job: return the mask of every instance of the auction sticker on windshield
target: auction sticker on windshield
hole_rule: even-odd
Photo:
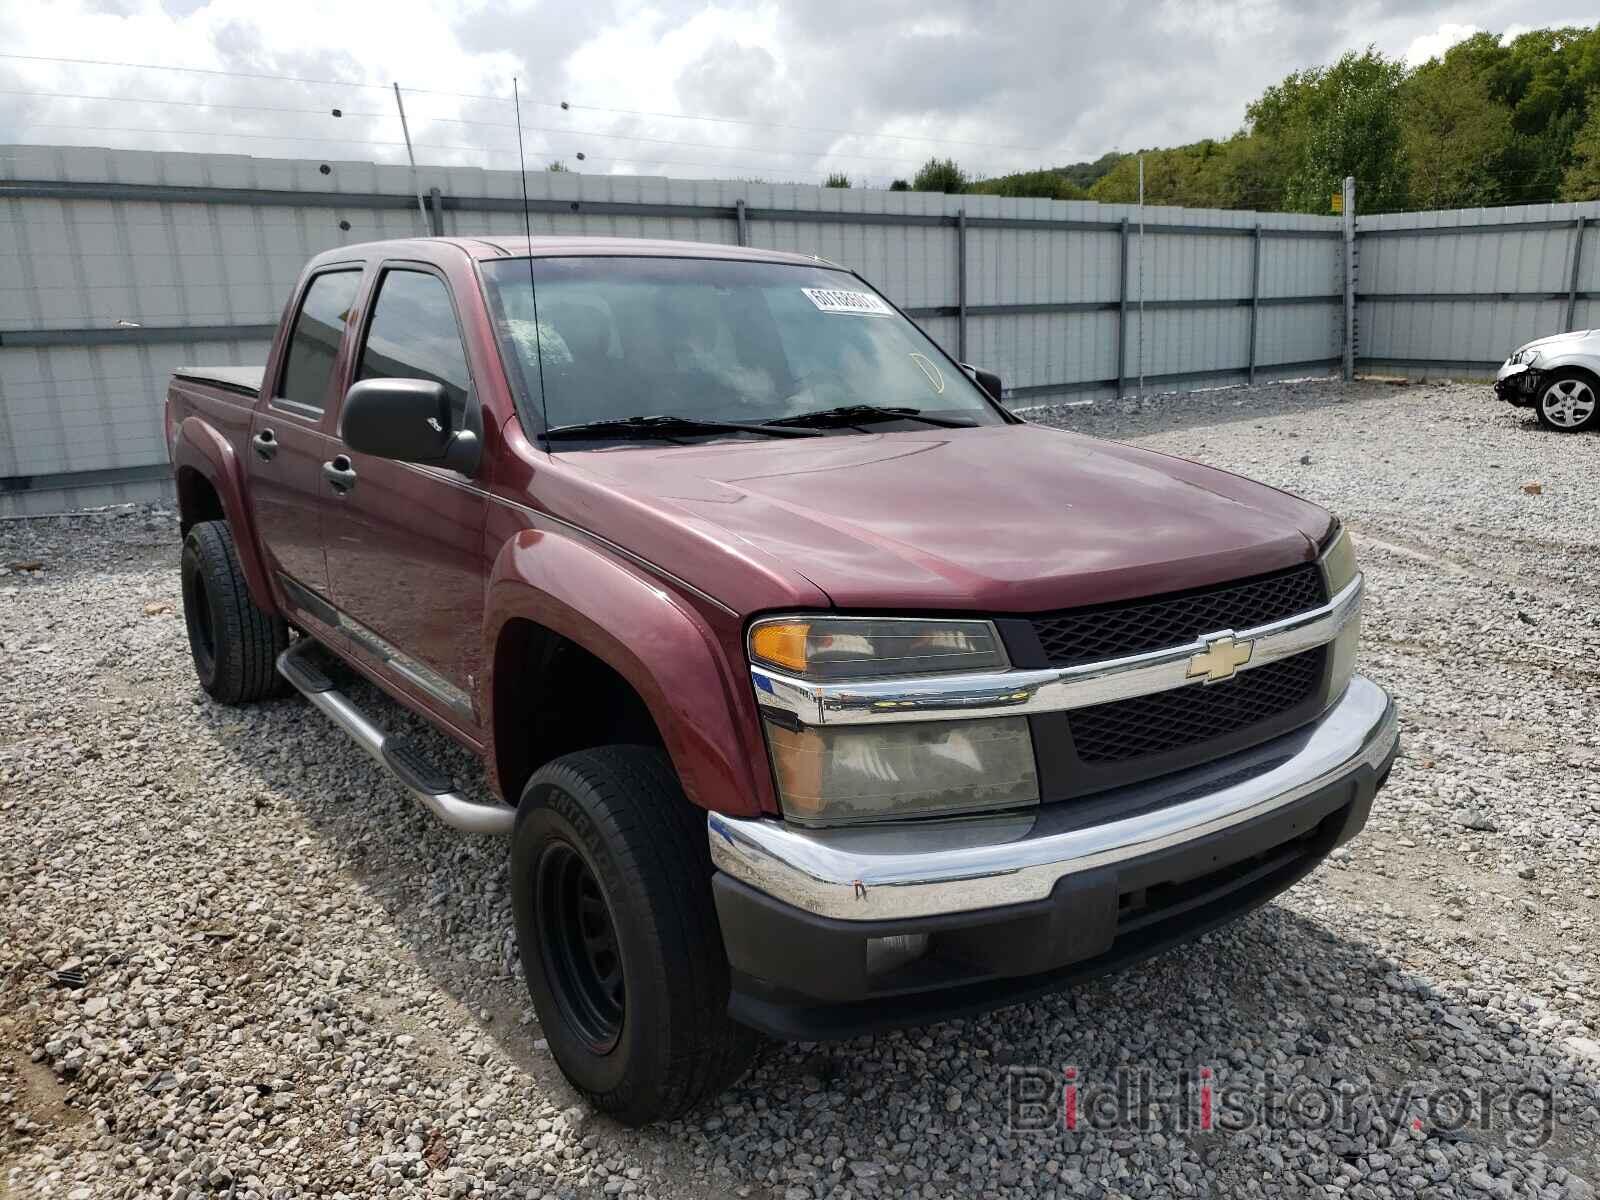
[[[803,292],[819,310],[824,312],[860,315],[893,315],[893,309],[880,297],[874,294],[850,290],[818,288],[802,288]]]

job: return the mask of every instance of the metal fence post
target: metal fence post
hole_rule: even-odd
[[[1355,257],[1356,247],[1355,222],[1355,180],[1353,176],[1346,176],[1343,183],[1342,208],[1344,256],[1344,316],[1343,379],[1347,382],[1353,380],[1355,364],[1356,318],[1355,305],[1356,271]]]
[[[430,187],[428,197],[428,213],[432,234],[436,236],[444,236],[444,230],[441,188],[436,187]]]
[[[1259,223],[1254,227],[1252,258],[1252,283],[1249,328],[1247,383],[1252,386],[1256,383],[1257,333],[1261,284],[1261,262],[1263,243],[1262,227]]]
[[[1125,353],[1127,326],[1128,286],[1129,220],[1125,216],[1120,222],[1120,266],[1116,357],[1116,397],[1122,398],[1125,391]]]
[[[966,362],[967,356],[967,224],[964,206],[957,212],[957,266],[958,270],[957,291],[957,317],[958,323],[957,338],[958,350],[957,357],[958,361]]]
[[[1575,219],[1574,234],[1565,323],[1565,329],[1570,331],[1576,327],[1576,309],[1581,263],[1582,246],[1587,220],[1583,215]]]
[[[746,203],[743,197],[735,200],[735,215],[737,231],[737,245],[742,246],[749,246]]]

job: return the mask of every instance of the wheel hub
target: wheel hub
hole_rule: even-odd
[[[620,948],[610,910],[593,871],[574,847],[558,841],[545,849],[535,875],[536,910],[545,974],[565,1020],[595,1053],[609,1053],[620,1036],[625,1008],[625,993]]]
[[[1546,416],[1552,423],[1565,428],[1577,427],[1587,421],[1594,413],[1597,401],[1593,388],[1583,380],[1570,378],[1556,381],[1547,388],[1540,401]]]

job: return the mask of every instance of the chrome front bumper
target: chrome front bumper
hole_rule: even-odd
[[[710,813],[707,829],[715,868],[776,900],[814,916],[838,920],[881,921],[981,910],[1045,899],[1063,878],[1168,850],[1269,815],[1357,773],[1380,770],[1393,755],[1399,738],[1395,708],[1384,690],[1358,674],[1341,697],[1315,724],[1238,755],[1092,799],[1098,811],[1112,803],[1125,816],[1092,824],[1073,824],[1074,805],[1049,806],[1025,813],[951,821],[805,831],[773,819],[741,819]]]

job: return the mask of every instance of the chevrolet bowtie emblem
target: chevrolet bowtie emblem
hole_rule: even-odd
[[[1189,678],[1204,677],[1206,684],[1232,679],[1238,668],[1250,662],[1253,650],[1253,642],[1236,642],[1232,633],[1225,633],[1207,639],[1206,650],[1191,657],[1187,672]]]

